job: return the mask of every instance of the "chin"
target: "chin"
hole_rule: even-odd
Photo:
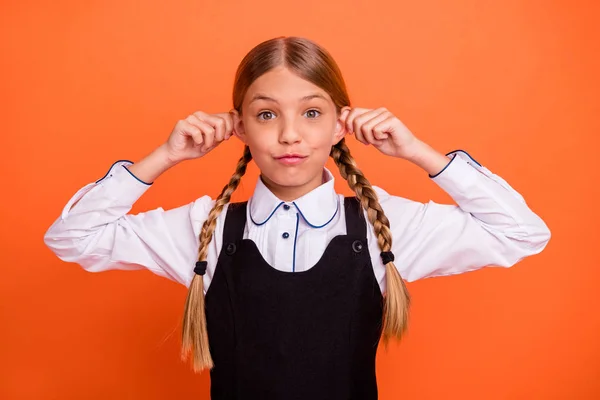
[[[315,180],[317,176],[321,179],[322,175],[323,167],[310,167],[306,165],[295,167],[283,167],[279,165],[275,165],[270,168],[261,170],[263,175],[267,180],[280,187],[289,187],[287,188],[301,187],[311,183]]]
[[[266,177],[268,179],[275,184],[282,187],[295,187],[302,186],[306,184],[310,181],[313,174],[308,173],[306,170],[302,170],[294,168],[278,168],[276,171],[272,171],[268,174],[264,174]]]

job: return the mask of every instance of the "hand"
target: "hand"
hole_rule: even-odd
[[[366,145],[370,144],[386,155],[407,159],[411,159],[414,155],[417,145],[419,141],[405,125],[396,117],[391,112],[384,108],[373,109],[357,108],[347,108],[342,111],[341,118],[345,124],[348,132],[354,134],[357,140]]]
[[[181,161],[198,158],[203,156],[212,150],[225,140],[227,140],[232,136],[234,127],[233,116],[232,112],[215,114],[209,114],[199,111],[190,115],[186,118],[177,122],[165,145],[169,160],[173,163],[177,163]]]

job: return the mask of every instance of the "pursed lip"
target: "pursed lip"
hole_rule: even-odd
[[[288,167],[296,166],[302,164],[306,158],[308,157],[297,153],[288,153],[278,156],[275,157],[275,160],[279,163],[285,166],[290,166]]]
[[[286,153],[286,154],[279,156],[274,157],[277,159],[284,159],[289,158],[287,159],[296,158],[305,158],[306,156],[296,153]]]

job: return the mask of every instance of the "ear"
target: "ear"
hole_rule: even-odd
[[[230,111],[233,121],[233,134],[244,143],[247,144],[246,141],[246,137],[245,130],[242,118],[240,114],[239,114],[237,110],[234,109]]]
[[[350,107],[343,107],[340,111],[336,124],[333,140],[336,145],[348,132],[346,128],[346,119],[350,111]]]

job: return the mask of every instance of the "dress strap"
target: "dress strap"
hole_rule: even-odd
[[[366,222],[363,210],[361,205],[357,197],[353,196],[348,196],[344,198],[345,215],[347,234],[362,237],[366,237],[367,230]]]
[[[235,243],[240,240],[242,240],[246,223],[246,216],[247,202],[240,202],[236,203],[230,203],[228,207],[227,213],[224,224],[223,243]]]

